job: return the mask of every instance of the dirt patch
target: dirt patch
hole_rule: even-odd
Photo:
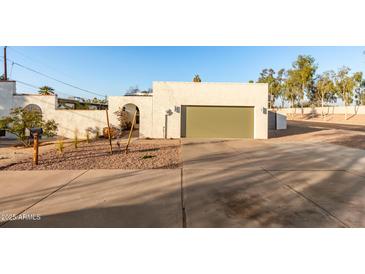
[[[342,124],[319,122],[297,121],[288,121],[288,128],[285,130],[269,131],[269,138],[268,143],[275,143],[298,142],[302,143],[305,142],[314,142],[327,143],[346,146],[353,148],[365,149],[365,126],[357,125]]]
[[[5,168],[5,170],[52,170],[59,169],[63,170],[92,169],[143,169],[166,168],[176,168],[181,165],[180,152],[180,140],[136,140],[131,143],[129,153],[125,155],[125,143],[121,144],[119,149],[115,141],[113,144],[113,154],[110,153],[108,140],[101,140],[90,143],[81,143],[77,149],[71,146],[65,148],[64,152],[61,154],[54,149],[40,155],[39,161],[39,165],[33,166],[30,158]]]
[[[345,120],[345,114],[327,114],[323,118],[321,114],[304,114],[303,116],[300,114],[288,114],[287,117],[289,120],[304,121],[317,122],[332,123],[344,125],[360,125],[365,126],[365,115],[363,114],[357,114],[355,115],[349,114]]]

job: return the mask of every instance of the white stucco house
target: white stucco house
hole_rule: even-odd
[[[153,93],[142,96],[108,96],[108,110],[110,122],[113,126],[118,126],[117,116],[113,113],[122,107],[133,116],[134,111],[138,109],[139,137],[160,138],[244,138],[268,139],[268,84],[219,83],[171,82],[153,82]],[[0,81],[0,116],[8,115],[11,109],[17,107],[31,107],[39,108],[43,115],[44,119],[54,119],[59,125],[58,134],[71,138],[76,134],[82,137],[88,127],[100,129],[106,126],[106,110],[69,110],[57,108],[57,96],[46,96],[31,94],[17,94],[15,81]]]

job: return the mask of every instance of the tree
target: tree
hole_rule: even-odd
[[[347,120],[347,106],[352,103],[355,89],[359,87],[361,84],[362,78],[362,74],[361,72],[357,72],[352,75],[353,76],[349,75],[351,69],[347,67],[343,67],[338,70],[338,71],[335,76],[335,88],[338,95],[342,100],[344,102],[345,108],[345,120]]]
[[[365,105],[365,80],[362,80],[362,81],[359,87],[355,89],[355,94],[356,104],[359,105]]]
[[[43,86],[39,88],[38,93],[41,95],[54,95],[55,93],[53,88],[48,86]]]
[[[201,79],[199,75],[197,74],[196,74],[193,79],[193,82],[201,82]]]
[[[153,92],[152,88],[149,88],[149,89],[141,91],[142,94],[146,94],[146,95],[150,94],[154,93]]]
[[[285,97],[284,95],[285,81],[286,80],[285,77],[286,72],[285,69],[280,69],[277,73],[277,78],[276,76],[278,87],[277,97],[281,97],[282,105],[282,107],[284,107]]]
[[[319,99],[321,102],[321,109],[322,119],[324,116],[324,112],[323,110],[325,101],[326,102],[334,101],[336,100],[335,91],[334,76],[334,72],[332,71],[327,71],[318,77],[318,79],[316,83],[316,95]]]
[[[128,95],[132,95],[140,92],[140,90],[137,85],[135,86],[133,86],[129,87],[125,94]]]
[[[43,135],[50,137],[56,135],[58,124],[53,120],[42,120],[42,115],[37,111],[31,111],[21,108],[16,108],[11,111],[9,116],[6,116],[0,119],[0,128],[4,129],[9,132],[13,134],[26,146],[30,146],[30,139],[26,135],[26,129],[39,127],[43,128]]]
[[[283,84],[284,88],[283,97],[291,103],[291,108],[295,108],[295,112],[296,112],[295,103],[296,101],[300,101],[302,89],[302,87],[299,80],[299,75],[297,71],[295,70],[288,70],[286,73],[286,79],[285,79]]]
[[[315,63],[315,59],[312,57],[308,55],[299,55],[297,59],[293,64],[293,68],[292,69],[296,75],[295,79],[297,80],[301,87],[300,96],[300,102],[302,115],[302,117],[304,113],[303,108],[303,103],[304,97],[305,95],[309,95],[310,91],[313,86],[313,79],[316,71],[318,67]]]
[[[313,78],[310,82],[309,82],[306,94],[306,96],[308,99],[307,105],[319,105],[319,101],[317,88],[316,84],[319,76],[318,75],[314,77]]]
[[[89,110],[90,108],[90,103],[88,102],[83,102],[83,103],[75,101],[74,106],[75,109],[82,110]]]
[[[282,89],[282,78],[284,71],[285,70],[280,70],[278,73],[278,78],[274,75],[276,74],[274,70],[272,69],[263,69],[257,81],[259,83],[266,83],[268,84],[269,94],[269,108],[273,107],[275,103],[275,100],[281,95]]]
[[[268,84],[269,102],[269,106],[267,107],[271,108],[274,103],[275,99],[274,98],[274,90],[273,90],[275,86],[275,71],[272,69],[265,69],[267,68],[263,69],[257,81],[259,83],[266,83]]]
[[[95,97],[92,99],[87,99],[83,102],[87,103],[98,104],[103,104],[101,105],[107,104],[107,100],[105,99],[99,99]]]
[[[120,108],[115,112],[114,113],[117,117],[117,118],[120,123],[120,128],[122,129],[126,129],[130,128],[131,124],[129,117],[128,112],[124,110],[121,108]]]

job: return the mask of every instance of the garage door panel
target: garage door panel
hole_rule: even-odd
[[[182,120],[185,125],[182,125],[182,135],[184,138],[184,135],[189,138],[253,138],[253,130],[254,114],[253,107],[241,107],[219,106],[185,106],[182,113],[183,117]]]

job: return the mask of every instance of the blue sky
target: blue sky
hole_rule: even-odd
[[[335,70],[344,65],[349,66],[354,71],[365,71],[365,47],[8,47],[8,58],[14,61],[63,81],[101,94],[114,95],[122,95],[131,86],[137,85],[141,89],[149,89],[152,85],[152,81],[190,81],[197,72],[205,82],[244,82],[257,79],[260,71],[264,68],[272,68],[276,70],[283,68],[288,69],[299,54],[309,54],[315,58],[319,66],[319,72],[331,69]],[[71,95],[89,98],[91,95],[56,82],[17,66],[12,66],[10,61],[8,65],[8,72],[12,79],[19,80],[37,86],[48,85],[54,88],[62,97]],[[17,84],[18,92],[35,93],[36,89],[23,85]]]

